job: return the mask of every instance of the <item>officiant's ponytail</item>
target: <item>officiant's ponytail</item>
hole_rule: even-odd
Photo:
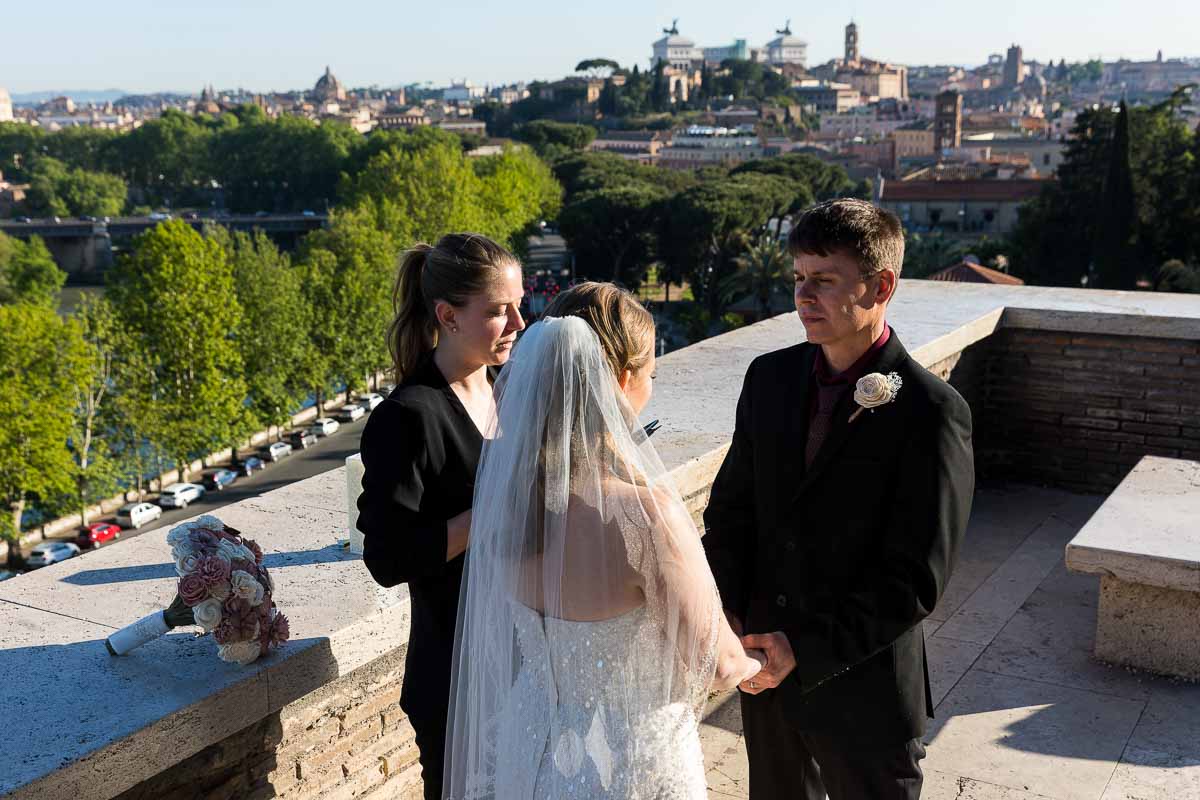
[[[520,264],[510,251],[486,236],[470,233],[454,233],[443,236],[434,246],[419,242],[401,256],[393,291],[394,316],[387,333],[395,380],[397,384],[413,373],[437,345],[440,332],[435,313],[436,302],[443,301],[457,307],[465,305],[471,295],[485,291],[503,269]]]

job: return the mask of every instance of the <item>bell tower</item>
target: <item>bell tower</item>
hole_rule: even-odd
[[[860,58],[859,41],[857,25],[853,21],[845,28],[845,62],[848,64],[857,64]]]

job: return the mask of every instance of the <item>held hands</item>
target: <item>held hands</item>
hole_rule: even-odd
[[[772,633],[747,635],[742,637],[741,641],[748,655],[757,658],[761,655],[765,657],[765,663],[759,672],[739,685],[740,690],[749,694],[756,695],[766,690],[776,688],[792,672],[796,665],[795,657],[786,635],[777,631]]]

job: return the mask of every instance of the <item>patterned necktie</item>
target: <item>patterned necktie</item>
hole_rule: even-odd
[[[806,448],[806,469],[811,467],[832,426],[834,410],[842,388],[838,386],[822,386],[817,383],[817,410],[810,423]]]

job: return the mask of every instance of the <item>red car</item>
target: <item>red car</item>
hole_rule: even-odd
[[[102,542],[121,538],[121,528],[117,525],[110,523],[93,523],[80,531],[78,539],[81,546],[99,547]]]

